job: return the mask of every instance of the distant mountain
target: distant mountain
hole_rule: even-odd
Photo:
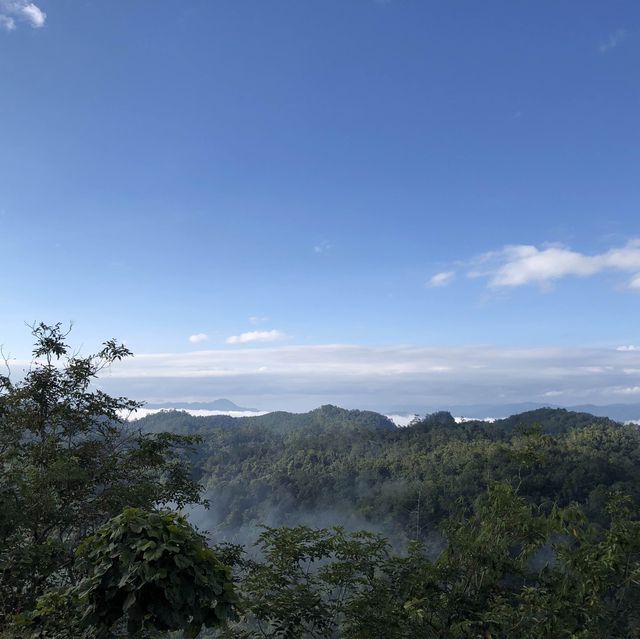
[[[242,407],[227,399],[222,398],[209,402],[178,402],[154,404],[146,404],[145,407],[148,408],[187,410],[213,410],[226,411],[249,412],[259,412],[259,409],[253,408]]]
[[[598,405],[590,404],[567,406],[530,402],[523,403],[495,404],[453,405],[428,409],[421,414],[434,412],[438,410],[445,410],[457,417],[463,417],[477,419],[494,418],[498,419],[549,407],[553,409],[561,408],[578,413],[588,413],[595,416],[606,417],[620,422],[624,422],[640,420],[640,404],[620,404]]]
[[[571,430],[596,425],[611,428],[620,427],[619,423],[606,416],[595,416],[590,413],[559,408],[552,408],[544,407],[517,414],[498,420],[491,425],[495,428],[509,433],[519,429],[537,426],[542,427],[545,433],[556,435],[566,433]]]
[[[206,434],[219,429],[249,429],[253,436],[262,431],[285,433],[304,432],[310,433],[318,429],[329,432],[325,429],[347,432],[393,432],[399,429],[389,417],[372,411],[350,410],[330,405],[326,405],[306,413],[292,413],[279,411],[253,416],[232,417],[228,415],[214,415],[202,416],[192,415],[182,410],[170,410],[146,415],[135,423],[144,430],[151,432],[169,431],[173,432]],[[606,416],[595,416],[589,413],[558,408],[542,407],[507,416],[490,423],[480,421],[468,421],[459,425],[449,411],[438,411],[417,419],[408,428],[408,432],[413,428],[418,430],[449,429],[453,432],[479,431],[494,436],[498,433],[510,433],[520,428],[540,426],[549,434],[565,433],[573,428],[580,428],[595,424],[608,427],[620,425]]]
[[[166,430],[176,432],[205,432],[212,429],[233,427],[240,428],[246,427],[284,432],[318,428],[333,428],[357,431],[387,431],[392,432],[396,430],[395,424],[386,416],[371,411],[349,410],[330,405],[326,405],[306,413],[291,413],[279,411],[253,416],[232,417],[225,415],[195,416],[181,410],[170,410],[147,415],[137,421],[136,425],[144,430],[159,432]]]

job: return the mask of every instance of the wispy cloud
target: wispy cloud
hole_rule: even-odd
[[[285,334],[278,330],[260,331],[256,330],[242,333],[238,335],[231,336],[226,339],[226,343],[231,344],[246,344],[256,342],[272,342],[285,338]]]
[[[314,252],[318,254],[325,253],[329,251],[333,248],[333,245],[329,242],[325,240],[314,246]]]
[[[490,278],[490,285],[495,287],[506,286],[519,286],[532,283],[546,283],[569,276],[586,277],[592,276],[607,270],[640,273],[640,241],[635,240],[622,247],[611,249],[601,254],[589,255],[575,251],[563,246],[552,246],[540,249],[534,246],[524,245],[506,247],[496,258],[501,262]],[[634,275],[633,283],[638,275]]]
[[[619,395],[624,395],[631,396],[640,395],[640,386],[635,386],[631,387],[625,387],[618,389],[614,390],[615,393]]]
[[[252,316],[248,318],[250,324],[255,325],[259,325],[257,324],[263,323],[269,320],[269,317],[265,316]]]
[[[43,27],[46,21],[46,13],[35,4],[26,0],[0,0],[0,27],[6,31],[12,31],[16,29],[19,23],[25,23],[34,28],[39,28]]]
[[[209,336],[207,334],[203,333],[192,334],[188,339],[189,341],[190,342],[194,344],[205,342],[209,340]]]
[[[445,272],[440,272],[432,276],[427,282],[427,286],[432,287],[442,287],[446,286],[451,283],[455,276],[455,271],[443,271]]]
[[[623,41],[627,39],[628,33],[623,29],[617,29],[614,33],[610,34],[605,40],[601,41],[598,47],[599,51],[604,54],[613,49],[619,46]]]
[[[633,352],[640,351],[640,347],[633,345],[623,345],[616,348],[616,350],[620,352]]]
[[[499,250],[485,253],[465,263],[468,278],[484,278],[490,288],[512,288],[534,284],[545,287],[559,280],[569,277],[588,278],[604,272],[617,272],[629,275],[626,285],[628,289],[640,290],[640,240],[634,239],[623,246],[615,247],[601,253],[588,254],[577,251],[563,245],[549,244],[539,247],[532,245],[508,245]],[[437,284],[441,274],[435,276]],[[446,283],[447,279],[442,273],[442,279]]]

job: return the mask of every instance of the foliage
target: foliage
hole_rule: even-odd
[[[202,627],[217,627],[233,616],[237,601],[231,581],[229,569],[221,564],[214,553],[188,523],[185,518],[173,513],[145,513],[137,509],[129,508],[82,542],[78,552],[88,573],[79,586],[79,597],[85,608],[83,621],[97,630],[97,637],[107,636],[111,628],[125,617],[129,634],[138,634],[145,627],[164,631],[184,629],[187,637],[195,637]]]
[[[74,552],[81,540],[128,506],[152,509],[168,503],[182,504],[200,501],[200,486],[193,480],[185,455],[195,439],[175,434],[144,434],[128,427],[120,416],[139,405],[122,397],[112,397],[93,386],[100,370],[131,354],[125,347],[110,339],[97,354],[83,357],[72,352],[60,325],[50,326],[40,324],[33,327],[34,338],[33,363],[22,379],[14,381],[10,374],[0,376],[0,627],[13,615],[33,609],[37,599],[52,588],[62,588],[77,583],[79,577]]]
[[[82,606],[75,588],[52,587],[39,597],[33,609],[15,616],[8,626],[6,634],[0,634],[1,638],[22,639],[96,639],[93,629],[82,623]]]
[[[239,584],[247,614],[241,622],[226,630],[224,637],[276,637],[286,639],[335,637],[348,595],[360,584],[370,583],[377,565],[387,554],[388,542],[380,536],[363,531],[347,534],[342,528],[316,529],[301,526],[293,528],[266,528],[256,542],[264,561],[248,560],[237,549],[232,563],[240,569]]]
[[[613,522],[607,533],[597,534],[577,507],[557,508],[546,514],[530,505],[507,484],[497,482],[477,501],[471,511],[463,510],[444,524],[445,548],[435,560],[430,560],[420,542],[410,544],[407,555],[393,554],[382,537],[361,533],[347,535],[340,529],[316,530],[300,527],[289,529],[267,529],[258,543],[264,555],[261,561],[243,559],[235,550],[237,577],[249,613],[238,623],[225,630],[224,637],[250,639],[261,637],[308,639],[412,639],[416,637],[444,639],[509,638],[538,639],[560,638],[601,639],[627,639],[639,636],[640,556],[640,523],[626,500],[622,509],[619,496],[610,500]]]

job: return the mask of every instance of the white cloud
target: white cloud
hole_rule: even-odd
[[[22,9],[22,13],[33,28],[40,28],[45,25],[46,18],[46,14],[38,7],[34,3],[30,3],[25,5]]]
[[[640,347],[638,347],[634,345],[624,345],[616,348],[617,351],[622,352],[631,352],[640,351]]]
[[[176,409],[194,416],[203,417],[225,415],[233,417],[247,417],[264,415],[266,411],[229,411],[198,409],[192,409],[179,408]],[[162,408],[139,408],[133,411],[120,411],[120,416],[124,419],[135,420],[143,418],[147,416],[166,411],[168,409]]]
[[[632,278],[628,283],[629,288],[640,289],[640,240],[633,240],[623,246],[614,248],[602,253],[591,255],[579,252],[562,245],[546,245],[541,248],[531,245],[509,245],[500,250],[486,253],[473,260],[467,273],[470,278],[486,277],[490,287],[516,287],[531,284],[547,285],[553,282],[569,276],[585,278],[607,271],[615,271],[632,274]]]
[[[1,28],[7,31],[13,31],[16,27],[15,20],[7,15],[0,14],[0,28]]]
[[[640,386],[635,386],[631,387],[625,387],[618,389],[614,390],[613,392],[620,395],[640,395]]]
[[[255,325],[265,322],[269,320],[269,317],[265,316],[252,316],[248,318],[250,324]]]
[[[429,287],[443,287],[448,285],[452,281],[455,276],[455,271],[444,271],[436,274],[429,279],[428,284]]]
[[[314,252],[319,254],[321,253],[325,253],[329,251],[333,248],[332,244],[325,240],[314,246]]]
[[[632,289],[636,290],[640,290],[640,274],[638,274],[633,277],[629,283],[629,288]]]
[[[24,22],[35,28],[39,28],[43,27],[46,21],[46,13],[35,4],[26,0],[0,0],[0,27],[7,31],[11,31],[15,29],[18,21]]]
[[[405,427],[409,425],[418,415],[404,414],[390,414],[386,415],[396,426],[401,427]]]
[[[283,338],[284,334],[278,330],[270,330],[268,331],[253,331],[242,333],[238,335],[228,337],[225,341],[229,344],[244,344],[256,342],[272,342]]]
[[[192,335],[188,338],[191,343],[195,344],[205,342],[209,340],[209,336],[207,334],[203,333],[197,333],[199,334],[194,334]]]
[[[605,40],[600,43],[598,48],[601,53],[605,53],[615,48],[624,41],[627,37],[627,32],[623,29],[618,29],[613,33],[608,36]]]

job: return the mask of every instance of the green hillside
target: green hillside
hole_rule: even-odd
[[[211,502],[211,509],[197,521],[225,538],[246,540],[255,534],[258,524],[281,525],[342,525],[379,531],[396,539],[425,538],[462,503],[469,505],[494,481],[507,481],[518,487],[519,494],[547,510],[555,504],[579,503],[593,520],[604,522],[603,499],[609,489],[620,489],[640,500],[640,432],[636,426],[622,425],[605,418],[559,409],[539,409],[490,423],[475,420],[458,425],[449,413],[435,413],[416,420],[407,428],[396,428],[386,417],[375,413],[326,406],[304,414],[278,413],[234,419],[225,416],[193,417],[181,412],[167,412],[149,416],[135,423],[147,431],[169,430],[201,436],[202,441],[193,455],[194,470]]]

